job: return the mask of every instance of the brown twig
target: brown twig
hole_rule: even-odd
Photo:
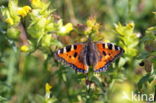
[[[24,27],[22,23],[20,22],[18,27],[20,31],[20,39],[21,45],[29,45],[28,38],[27,40],[27,35]]]

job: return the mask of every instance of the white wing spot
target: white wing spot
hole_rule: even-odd
[[[66,47],[64,47],[63,52],[64,53],[66,53]]]
[[[120,47],[118,47],[118,50],[120,50]]]
[[[74,45],[71,45],[71,51],[75,50],[74,49]]]
[[[60,50],[58,50],[58,54],[60,54]]]
[[[106,42],[105,44],[105,48],[107,49],[108,48],[108,44]]]
[[[115,50],[115,46],[116,45],[112,44],[112,50]]]

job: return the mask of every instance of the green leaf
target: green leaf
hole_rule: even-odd
[[[138,88],[141,89],[144,84],[149,81],[151,75],[149,74],[147,74],[141,78],[138,83]]]

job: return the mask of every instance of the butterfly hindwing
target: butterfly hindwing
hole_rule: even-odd
[[[60,61],[64,62],[77,71],[82,72],[84,73],[88,71],[88,66],[80,62],[79,59],[80,54],[84,47],[83,43],[79,43],[79,44],[70,45],[58,50],[55,54],[55,58]]]
[[[113,60],[117,58],[120,54],[122,54],[124,50],[120,47],[113,44],[109,43],[96,42],[96,46],[99,52],[100,52],[100,56],[101,58],[98,62],[94,67],[94,71],[97,72],[105,71],[109,65],[110,65]]]

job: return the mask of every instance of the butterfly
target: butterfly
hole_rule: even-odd
[[[98,41],[99,42],[92,42],[91,38],[90,40],[89,38],[88,41],[83,43],[78,43],[71,45],[69,45],[61,49],[57,50],[54,54],[54,56],[57,60],[62,62],[68,65],[74,69],[79,72],[86,73],[88,72],[90,66],[92,66],[94,71],[95,72],[99,72],[106,71],[108,67],[112,62],[113,61],[123,53],[125,51],[122,48],[111,43],[106,43]]]

